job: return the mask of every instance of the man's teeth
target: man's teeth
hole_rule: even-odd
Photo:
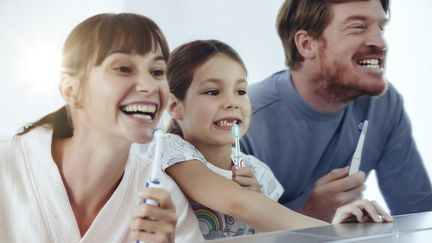
[[[358,61],[359,64],[364,67],[368,68],[372,68],[376,69],[380,68],[379,61],[378,59],[366,59]]]
[[[135,104],[133,105],[128,105],[123,107],[122,109],[127,112],[137,112],[150,113],[154,113],[156,110],[156,105],[150,104],[143,105],[141,104]]]
[[[230,128],[233,124],[237,124],[239,122],[236,120],[221,120],[217,122],[217,125],[222,127],[226,126],[230,126]]]

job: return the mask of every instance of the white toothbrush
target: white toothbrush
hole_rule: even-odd
[[[239,142],[240,136],[240,129],[238,125],[237,124],[233,124],[231,130],[233,136],[235,141],[234,149],[234,153],[233,158],[235,167],[238,169],[243,167],[241,158],[240,153],[240,146]]]
[[[146,180],[145,182],[145,186],[146,188],[153,187],[162,187],[161,182],[160,184],[159,178],[161,159],[161,148],[163,132],[161,130],[157,130],[154,132],[155,144],[155,148],[154,157],[152,163],[152,169],[150,179]],[[159,206],[159,202],[157,200],[145,198],[142,203],[155,206]],[[140,243],[143,241],[137,240],[136,243]]]
[[[358,171],[360,166],[362,153],[363,147],[364,142],[368,126],[368,122],[366,119],[363,123],[363,125],[361,128],[361,133],[358,141],[357,146],[352,158],[349,170],[349,175],[351,175],[357,172]]]

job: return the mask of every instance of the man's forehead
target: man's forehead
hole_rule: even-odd
[[[375,19],[379,21],[387,21],[387,16],[384,10],[380,1],[378,0],[355,0],[353,1],[347,1],[336,3],[330,4],[332,15],[332,21],[334,20],[338,22],[353,19]]]

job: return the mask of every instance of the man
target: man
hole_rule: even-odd
[[[280,10],[277,21],[277,28],[284,47],[288,70],[277,72],[265,80],[250,87],[249,92],[253,109],[251,125],[247,134],[242,140],[243,151],[254,155],[269,165],[286,190],[279,202],[310,216],[330,221],[337,207],[362,196],[365,177],[372,170],[376,170],[379,186],[392,214],[401,214],[432,210],[432,193],[431,184],[411,134],[411,126],[403,105],[402,98],[392,85],[384,80],[384,68],[386,52],[386,44],[383,38],[383,29],[386,24],[389,0],[344,1],[338,0],[315,1],[311,0],[286,0]],[[364,119],[369,121],[359,172],[348,176],[348,169],[360,135],[359,127]]]

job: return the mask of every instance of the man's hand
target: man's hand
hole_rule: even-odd
[[[332,223],[335,224],[347,222],[357,222],[361,223],[366,222],[374,222],[378,223],[389,222],[393,222],[393,217],[384,210],[376,201],[362,200],[358,200],[343,206],[337,209],[334,217]]]
[[[365,176],[364,172],[360,171],[348,177],[349,166],[344,168],[334,169],[328,174],[318,180],[317,181],[314,186],[309,197],[304,206],[300,211],[303,214],[329,222],[332,220],[337,208],[348,203],[350,203],[357,199],[362,199],[362,193],[365,189],[364,180],[365,180]]]

